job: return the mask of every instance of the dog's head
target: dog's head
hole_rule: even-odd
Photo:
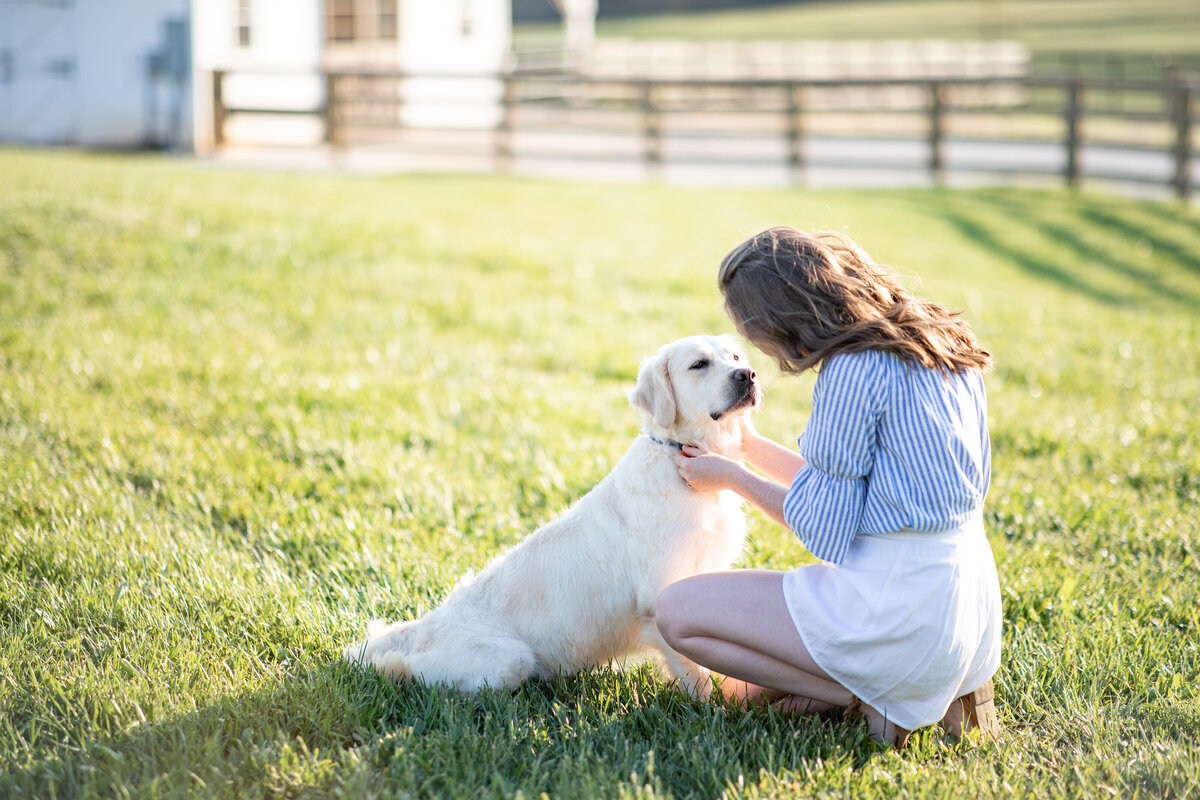
[[[637,384],[630,396],[631,405],[644,413],[648,429],[685,442],[699,442],[707,438],[714,424],[730,422],[758,405],[761,396],[755,375],[736,339],[731,336],[690,336],[666,345],[642,363]]]

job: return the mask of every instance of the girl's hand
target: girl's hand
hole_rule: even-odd
[[[737,471],[743,469],[739,463],[723,456],[709,452],[701,448],[685,445],[679,454],[674,457],[680,475],[690,488],[697,491],[708,492],[729,488],[733,485]]]

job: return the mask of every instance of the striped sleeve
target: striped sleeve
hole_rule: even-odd
[[[814,556],[831,563],[841,563],[859,526],[867,496],[867,476],[871,471],[876,449],[876,435],[887,392],[886,371],[889,361],[885,353],[869,352],[839,355],[829,360],[819,374],[813,397],[813,410],[806,430],[798,444],[807,464],[798,471],[784,501],[784,518],[788,525]]]

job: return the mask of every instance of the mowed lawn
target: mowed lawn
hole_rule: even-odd
[[[1009,39],[1023,42],[1034,50],[1063,50],[1195,53],[1200,36],[1200,15],[1194,0],[964,0],[820,0],[698,12],[682,12],[599,20],[599,36],[648,38],[653,37],[713,39]],[[520,30],[545,34],[556,28],[543,25]]]
[[[369,178],[236,173],[181,160],[0,150],[0,797],[135,797],[979,797],[1197,797],[1200,776],[1200,213],[1179,206],[1049,190],[725,191],[468,177]],[[775,223],[841,230],[913,279],[917,291],[964,311],[997,361],[988,378],[995,470],[985,518],[1001,574],[1006,625],[997,692],[1005,737],[976,747],[954,747],[931,729],[902,751],[877,752],[861,725],[835,716],[800,718],[693,703],[637,664],[470,698],[415,684],[396,685],[340,664],[339,652],[374,617],[412,617],[432,607],[458,578],[560,511],[603,476],[639,428],[626,399],[640,358],[682,334],[730,331],[713,282],[720,256],[749,233]],[[813,377],[782,377],[760,356],[755,363],[770,387],[758,427],[785,442],[804,429]],[[743,566],[785,568],[808,560],[800,544],[755,512]]]

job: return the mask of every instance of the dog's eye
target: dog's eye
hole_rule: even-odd
[[[690,370],[700,370],[704,369],[708,367],[710,362],[706,359],[700,359],[691,365]]]
[[[732,359],[735,361],[739,361],[740,359],[739,355],[735,353],[733,354],[732,355]]]

